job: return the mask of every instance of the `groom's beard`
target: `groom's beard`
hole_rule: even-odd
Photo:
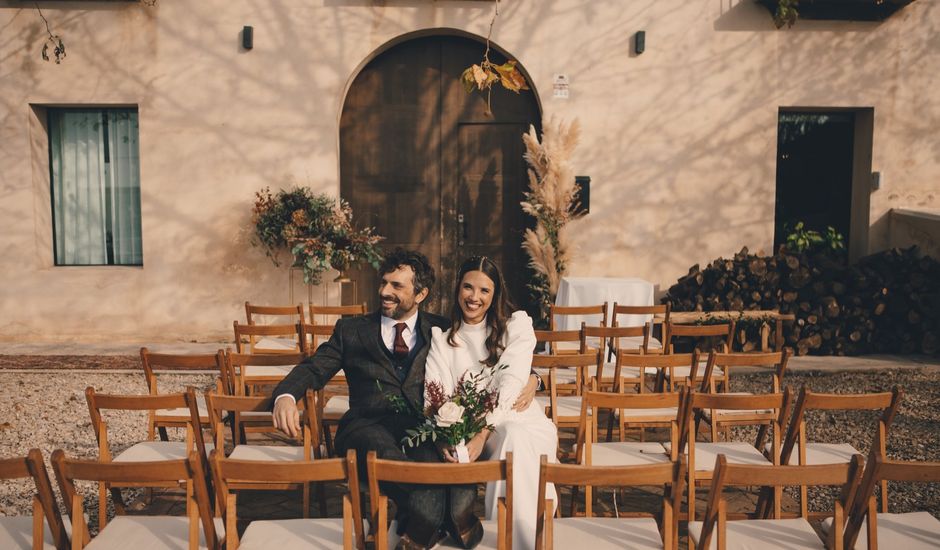
[[[392,319],[399,320],[411,314],[414,307],[414,301],[408,302],[403,302],[399,299],[393,296],[381,296],[380,299],[384,301],[387,300],[394,302],[393,304],[387,307],[384,304],[381,306],[383,315]]]

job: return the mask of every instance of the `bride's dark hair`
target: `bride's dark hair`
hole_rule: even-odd
[[[494,284],[492,301],[486,313],[485,322],[491,330],[485,341],[488,357],[480,363],[490,366],[495,366],[505,347],[503,343],[507,323],[513,309],[505,282],[499,269],[493,261],[485,256],[476,256],[468,259],[462,264],[457,275],[452,304],[451,315],[451,328],[447,343],[453,347],[457,346],[455,335],[463,323],[463,314],[459,304],[460,291],[464,276],[470,271],[480,271],[492,280]]]

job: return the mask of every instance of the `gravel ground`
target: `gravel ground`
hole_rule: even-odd
[[[71,457],[96,458],[97,450],[83,391],[93,385],[98,392],[139,394],[147,392],[143,372],[124,374],[57,370],[46,373],[19,372],[10,369],[69,365],[74,368],[138,368],[139,359],[132,356],[77,356],[61,357],[39,356],[0,356],[0,456],[24,455],[32,447],[39,447],[47,460],[54,449],[63,448]],[[892,370],[858,373],[794,373],[787,376],[785,384],[797,390],[802,385],[819,392],[848,393],[887,391],[897,385],[905,391],[901,409],[891,429],[888,442],[888,456],[899,459],[940,461],[940,372],[934,369],[918,370]],[[863,452],[869,451],[877,414],[853,413],[815,414],[808,419],[810,441],[847,441]],[[892,511],[926,510],[940,518],[940,484],[905,485],[891,486],[888,497]],[[146,423],[144,414],[123,414],[107,417],[113,452],[118,452],[143,437]],[[31,482],[0,482],[0,515],[30,514]],[[161,392],[180,390],[189,385],[207,387],[213,383],[210,375],[161,375]],[[750,374],[733,376],[732,386],[735,391],[761,390],[767,379]],[[87,492],[86,505],[93,518],[97,511],[93,491]]]

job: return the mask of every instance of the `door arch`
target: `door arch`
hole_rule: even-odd
[[[513,299],[521,308],[527,305],[528,262],[521,248],[523,231],[530,223],[519,207],[527,182],[521,135],[533,124],[540,129],[541,109],[534,90],[515,94],[495,85],[492,94],[492,117],[486,114],[486,95],[466,92],[459,79],[462,70],[481,59],[485,46],[478,37],[451,33],[409,36],[395,41],[367,62],[350,85],[340,119],[340,193],[352,206],[358,225],[374,226],[377,233],[386,237],[383,246],[389,249],[399,246],[419,250],[428,256],[439,277],[429,309],[446,313],[459,262],[471,255],[489,255],[502,266]],[[375,309],[377,277],[370,267],[354,273],[359,282],[360,297]],[[490,57],[495,63],[505,62],[505,55],[491,48]]]

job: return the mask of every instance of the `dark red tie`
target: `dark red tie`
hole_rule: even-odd
[[[394,343],[393,353],[396,358],[406,358],[409,352],[409,349],[403,337],[403,332],[407,326],[405,322],[395,323],[394,327],[396,331]]]

